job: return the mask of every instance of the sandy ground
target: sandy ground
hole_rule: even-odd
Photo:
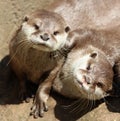
[[[29,116],[30,110],[31,105],[32,107],[32,100],[31,98],[30,103],[19,103],[19,102],[15,100],[17,93],[17,86],[15,86],[14,82],[11,78],[10,73],[9,66],[7,66],[8,60],[8,56],[7,58],[8,52],[8,44],[13,34],[19,26],[24,15],[38,8],[44,8],[48,6],[54,0],[0,0],[0,52],[0,61],[1,59],[0,66],[0,117],[0,121],[120,121],[120,114],[119,116],[120,110],[120,98],[110,98],[106,99],[107,103],[100,101],[99,104],[93,110],[91,106],[95,104],[93,103],[89,105],[83,101],[80,101],[78,106],[80,107],[76,108],[70,109],[76,105],[69,106],[68,105],[66,109],[62,104],[61,101],[62,97],[58,98],[60,96],[58,95],[53,93],[51,97],[48,102],[49,107],[49,111],[45,114],[43,118],[34,119],[33,117]],[[1,84],[5,81],[12,86],[8,89],[8,85],[3,85]],[[62,100],[66,101],[69,99],[64,99]]]

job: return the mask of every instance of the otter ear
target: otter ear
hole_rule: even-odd
[[[29,20],[29,16],[27,15],[23,18],[23,22],[27,22]]]
[[[67,34],[70,30],[70,27],[68,25],[65,29],[65,31]]]
[[[94,52],[90,54],[91,59],[92,58],[96,58],[98,54],[97,52]]]

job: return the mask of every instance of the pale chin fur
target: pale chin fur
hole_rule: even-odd
[[[39,35],[33,35],[32,33],[36,32],[35,31],[34,27],[31,26],[25,22],[24,24],[23,22],[22,30],[25,34],[27,38],[27,40],[28,40],[33,43],[33,48],[35,48],[39,50],[46,51],[55,51],[63,47],[66,41],[67,33],[65,33],[58,35],[54,36],[56,40],[52,41],[51,40],[45,41],[41,40]]]
[[[84,82],[84,78],[82,72],[80,72],[80,69],[85,70],[86,70],[87,64],[88,58],[89,60],[89,55],[84,56],[82,59],[82,57],[79,59],[75,59],[77,60],[73,63],[72,67],[74,71],[73,70],[74,73],[73,74],[74,76],[76,81],[75,81],[77,85],[80,85],[77,87],[82,89],[80,90],[84,90],[80,92],[85,94],[82,94],[87,96],[83,97],[91,100],[98,100],[106,96],[107,96],[105,92],[100,88],[97,86],[96,85],[95,90],[90,87],[91,86],[85,83]],[[81,84],[82,82],[82,85],[78,83],[78,80]]]

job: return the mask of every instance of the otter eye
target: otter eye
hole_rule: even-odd
[[[95,52],[91,54],[90,57],[95,58],[96,58],[97,54],[96,52]]]
[[[59,34],[59,31],[56,31],[52,34],[57,35]]]
[[[103,86],[103,84],[99,82],[97,84],[98,87],[102,88]]]
[[[70,27],[68,26],[65,28],[65,32],[69,32],[70,31]]]
[[[35,29],[38,30],[39,28],[40,27],[36,24],[34,24]]]

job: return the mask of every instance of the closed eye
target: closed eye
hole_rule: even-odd
[[[34,27],[37,31],[39,28],[40,27],[36,24],[34,24]]]
[[[56,31],[52,34],[57,35],[59,34],[59,31]]]
[[[104,85],[100,82],[98,82],[97,85],[98,87],[102,88]]]

